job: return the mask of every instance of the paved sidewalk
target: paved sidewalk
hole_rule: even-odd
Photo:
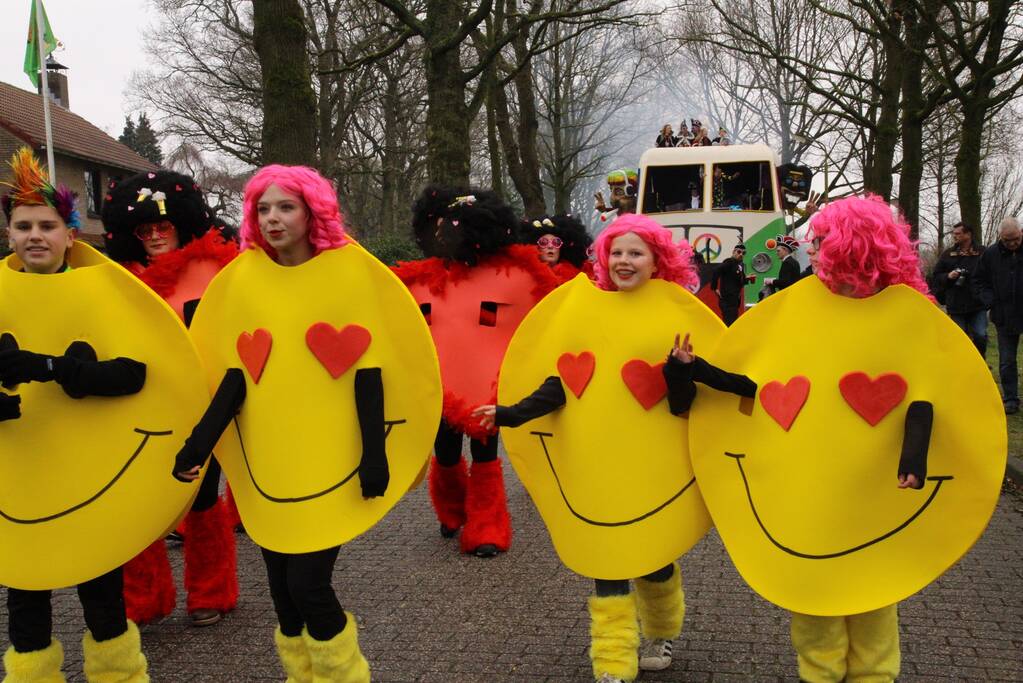
[[[409,495],[379,526],[341,550],[334,581],[343,605],[358,616],[361,644],[373,670],[374,682],[590,681],[586,601],[592,585],[561,567],[541,521],[510,467],[506,467],[510,505],[516,532],[511,553],[489,561],[458,555],[457,540],[441,539],[424,486]],[[1023,497],[1004,492],[988,531],[967,557],[935,584],[903,604],[901,612],[903,671],[900,681],[1023,681]],[[794,681],[798,677],[788,639],[788,614],[757,597],[739,578],[714,531],[683,559],[683,574],[687,596],[685,631],[670,670],[641,676],[641,681]],[[241,599],[239,609],[213,628],[190,628],[180,592],[178,612],[160,623],[143,627],[143,642],[154,682],[283,681],[270,635],[275,624],[260,554],[247,538],[239,537]],[[81,616],[72,591],[61,591],[54,597],[55,628],[67,651],[68,681],[81,681]],[[171,557],[180,580],[181,548],[172,544]],[[1,641],[6,648],[6,612],[0,615]]]

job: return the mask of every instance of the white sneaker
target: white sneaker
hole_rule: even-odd
[[[603,673],[600,678],[596,679],[596,683],[628,683],[623,679],[617,678],[612,675],[608,673]]]
[[[650,641],[645,642],[640,651],[639,658],[639,669],[647,671],[659,671],[667,668],[671,665],[672,659],[672,648],[673,644],[671,640],[655,639]]]

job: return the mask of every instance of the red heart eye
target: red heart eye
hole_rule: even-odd
[[[562,354],[557,361],[558,372],[563,381],[577,398],[581,397],[594,373],[595,365],[595,357],[593,353],[588,351],[584,351],[576,355],[567,352]]]
[[[810,388],[810,380],[803,376],[794,376],[783,385],[780,381],[774,381],[767,383],[760,391],[760,401],[765,410],[785,431],[789,430],[792,424],[806,402]]]
[[[872,380],[865,372],[852,372],[842,377],[839,382],[840,391],[848,404],[871,426],[875,426],[904,399],[908,388],[905,379],[897,373],[885,373]]]
[[[631,393],[644,409],[648,410],[660,401],[667,393],[667,385],[662,373],[664,362],[652,365],[643,360],[635,359],[627,362],[621,367],[621,376]]]
[[[258,328],[253,333],[243,332],[239,335],[236,341],[236,349],[239,356],[254,382],[258,384],[272,346],[272,334],[264,328]]]
[[[366,328],[356,325],[348,325],[340,329],[336,329],[328,323],[318,322],[309,327],[306,334],[306,343],[314,355],[327,370],[333,379],[340,378],[363,354],[371,343],[371,334]]]

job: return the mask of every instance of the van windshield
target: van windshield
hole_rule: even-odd
[[[770,163],[765,161],[722,163],[713,165],[712,208],[716,210],[738,210],[771,211],[775,209],[774,193]]]
[[[649,166],[645,169],[644,182],[643,212],[647,214],[654,213],[702,210],[704,205],[703,178],[703,164],[692,165],[662,166]]]

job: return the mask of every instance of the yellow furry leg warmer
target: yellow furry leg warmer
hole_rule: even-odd
[[[63,650],[59,641],[53,639],[48,647],[42,650],[22,653],[16,652],[13,647],[8,648],[3,657],[3,663],[6,674],[3,679],[3,683],[64,683],[65,679],[61,671],[63,660]]]
[[[140,634],[135,623],[129,620],[126,632],[112,639],[104,641],[96,641],[90,632],[86,631],[83,641],[85,679],[90,683],[148,683],[150,679],[147,673],[147,661],[141,650]]]
[[[633,681],[638,674],[638,655],[639,639],[635,593],[621,596],[591,596],[589,600],[591,644],[590,653],[595,679],[606,673],[628,681]]]
[[[328,641],[315,640],[305,630],[302,637],[308,650],[311,663],[313,683],[370,683],[370,669],[367,661],[359,649],[356,619],[351,613],[346,612],[347,622],[344,629],[338,634]]]
[[[285,683],[311,683],[313,679],[310,656],[304,639],[301,635],[292,637],[285,636],[278,627],[275,631],[274,636],[275,642],[281,663],[287,677]]]
[[[810,683],[839,683],[845,679],[849,646],[849,640],[846,628],[846,618],[842,616],[821,616],[807,615],[793,612],[791,616],[791,639],[797,655],[800,680]]]
[[[684,596],[679,565],[674,562],[672,575],[667,581],[655,582],[640,578],[635,580],[639,618],[643,636],[648,640],[660,639],[671,640],[678,638],[681,632],[685,611]]]
[[[849,639],[848,667],[846,679],[847,683],[890,683],[898,678],[901,662],[897,606],[893,604],[870,612],[845,617]]]

